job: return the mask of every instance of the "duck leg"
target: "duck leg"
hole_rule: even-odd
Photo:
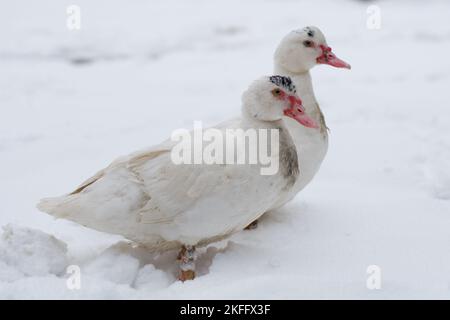
[[[258,224],[258,220],[254,220],[254,221],[250,223],[247,227],[244,228],[244,230],[252,230],[257,228]]]
[[[189,280],[193,280],[195,277],[195,265],[196,255],[195,246],[187,245],[183,245],[178,255],[177,259],[180,264],[180,271],[179,280],[183,281]]]

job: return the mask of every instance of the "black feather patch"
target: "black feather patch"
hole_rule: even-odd
[[[283,76],[277,75],[272,75],[274,76],[270,76],[269,80],[274,84],[278,86],[282,87],[287,90],[291,92],[296,93],[296,88],[294,84],[291,79],[291,78]]]
[[[305,29],[304,27],[304,30],[307,34],[309,37],[314,37],[314,32],[315,34],[314,29],[313,31],[310,27],[306,27]]]

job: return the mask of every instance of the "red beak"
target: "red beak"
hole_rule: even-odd
[[[317,59],[317,63],[322,64],[326,64],[339,68],[344,68],[351,69],[350,65],[344,61],[338,58],[332,51],[331,47],[323,46],[325,45],[320,45],[321,51],[322,49],[322,53]]]
[[[298,97],[294,96],[288,96],[288,101],[289,99],[290,106],[288,109],[284,110],[284,114],[289,117],[295,120],[304,126],[310,128],[318,128],[318,126],[314,120],[305,113],[305,110],[302,104],[302,102]]]

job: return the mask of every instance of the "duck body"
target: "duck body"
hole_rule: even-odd
[[[188,246],[200,246],[223,239],[241,230],[273,206],[281,195],[288,195],[291,189],[296,183],[298,175],[298,161],[296,148],[278,113],[283,113],[281,109],[272,110],[269,103],[266,111],[256,104],[253,109],[245,111],[240,119],[227,122],[216,127],[225,139],[227,129],[275,130],[279,132],[279,147],[269,152],[271,158],[279,163],[279,167],[275,174],[267,175],[261,174],[262,164],[177,164],[173,161],[172,152],[177,144],[170,140],[151,148],[133,153],[118,159],[79,186],[75,191],[60,197],[43,199],[37,206],[40,210],[56,217],[70,220],[90,228],[109,233],[121,235],[142,245],[153,251],[161,251]],[[254,94],[249,90],[244,101],[252,101],[259,98],[258,92]],[[275,85],[264,78],[262,86],[267,91]],[[238,136],[236,144],[241,143],[245,145],[246,137]],[[289,101],[301,101],[286,98],[281,102],[283,106]],[[271,117],[276,118],[268,120],[255,119],[255,117]],[[299,109],[296,109],[298,119],[303,119]],[[236,152],[247,152],[247,148]]]

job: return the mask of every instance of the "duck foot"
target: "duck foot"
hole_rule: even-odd
[[[196,255],[195,246],[183,245],[178,255],[177,259],[180,264],[180,274],[178,279],[181,281],[192,280],[195,278],[195,265]]]
[[[252,230],[257,228],[258,224],[258,220],[255,220],[246,227],[245,226],[244,230]]]
[[[180,274],[178,279],[183,282],[187,280],[193,280],[195,277],[195,271],[191,270],[182,270],[181,269]]]

